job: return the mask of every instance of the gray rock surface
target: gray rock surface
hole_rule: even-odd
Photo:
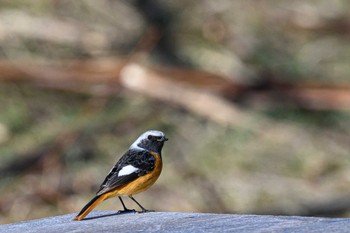
[[[111,211],[92,211],[84,221],[71,221],[75,214],[71,214],[46,218],[35,220],[3,225],[0,226],[0,232],[12,233],[27,232],[45,233],[50,232],[154,232],[187,232],[189,233],[206,232],[288,232],[308,233],[315,232],[350,232],[350,219],[334,218],[301,217],[291,216],[246,215],[222,214],[185,213],[163,212],[150,212],[141,214],[135,213],[121,214]]]

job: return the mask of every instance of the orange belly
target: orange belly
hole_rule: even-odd
[[[147,189],[156,182],[156,181],[160,175],[162,168],[162,161],[160,157],[160,155],[151,152],[151,153],[156,159],[155,167],[154,170],[147,174],[138,178],[131,182],[122,186],[118,187],[114,190],[110,192],[110,194],[108,198],[117,196],[126,195],[130,196],[131,195],[139,193],[146,190]]]

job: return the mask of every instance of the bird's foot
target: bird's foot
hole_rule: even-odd
[[[142,213],[151,212],[155,212],[155,210],[151,210],[143,209],[141,211],[137,211],[137,213]]]
[[[134,213],[138,212],[134,209],[123,209],[125,210],[120,210],[116,213],[121,214]]]

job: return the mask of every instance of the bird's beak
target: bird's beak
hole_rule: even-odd
[[[162,139],[162,141],[168,141],[169,139],[168,138],[164,136]]]

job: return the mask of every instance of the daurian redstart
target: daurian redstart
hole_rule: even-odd
[[[142,210],[142,212],[148,211],[136,201],[132,196],[133,195],[146,190],[156,181],[160,174],[162,169],[162,160],[161,153],[164,143],[168,139],[163,132],[155,130],[149,130],[138,137],[136,141],[132,144],[126,152],[114,166],[110,171],[101,185],[100,188],[93,199],[83,207],[79,214],[73,220],[81,220],[93,209],[101,202],[112,197],[118,197],[121,202],[124,209],[123,211],[132,211],[127,209],[121,197],[121,196],[126,195],[134,201]]]

